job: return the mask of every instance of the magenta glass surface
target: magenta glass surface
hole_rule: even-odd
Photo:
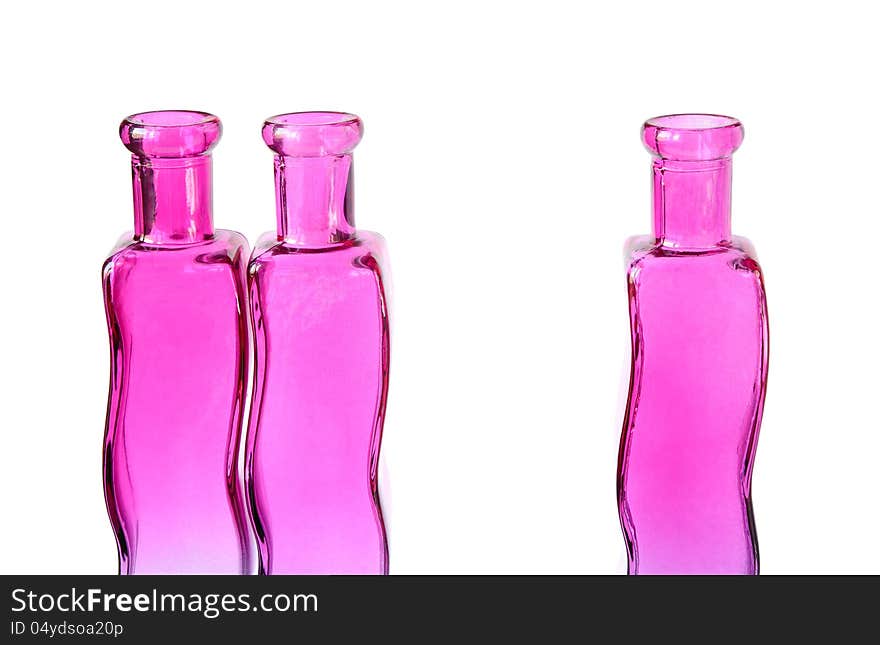
[[[245,271],[249,245],[239,233],[212,229],[211,149],[220,137],[220,120],[209,114],[185,111],[165,111],[133,115],[121,123],[120,136],[132,155],[135,216],[134,231],[123,236],[103,266],[103,285],[111,348],[111,378],[104,450],[104,482],[107,507],[118,544],[120,574],[254,573],[256,556],[250,541],[238,459],[248,364]]]
[[[752,246],[746,239],[730,235],[731,156],[743,139],[743,128],[736,119],[713,115],[670,115],[649,120],[643,127],[643,141],[653,156],[653,234],[629,240],[627,272],[632,341],[631,384],[619,455],[618,500],[631,574],[757,574],[758,550],[751,503],[751,477],[765,394],[768,359],[768,324],[763,278]]]
[[[260,572],[270,574],[385,574],[388,570],[388,549],[378,492],[377,469],[388,384],[389,344],[386,249],[380,235],[354,229],[351,152],[362,136],[362,124],[356,116],[331,112],[283,114],[266,121],[262,138],[275,153],[277,231],[265,234],[254,248],[248,274],[255,342],[255,372],[246,461],[247,488],[260,551]]]

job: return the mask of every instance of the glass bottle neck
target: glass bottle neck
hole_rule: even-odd
[[[135,219],[135,239],[153,244],[188,244],[212,238],[214,232],[212,218],[212,162],[210,154],[192,157],[178,158],[132,157],[132,167]]]
[[[656,241],[664,246],[685,249],[696,249],[711,248],[729,242],[731,238],[731,192],[732,164],[730,157],[709,161],[677,161],[655,158],[653,164],[653,230]]]
[[[341,154],[310,157],[275,156],[276,205],[278,225],[278,239],[301,247],[322,247],[342,242],[353,237],[355,232],[353,207],[352,154]]]

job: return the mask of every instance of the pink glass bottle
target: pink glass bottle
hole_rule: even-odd
[[[104,449],[105,498],[118,545],[120,574],[234,574],[255,572],[255,554],[250,542],[238,459],[248,364],[245,271],[249,245],[240,234],[212,228],[211,150],[221,135],[221,122],[210,114],[186,111],[162,111],[132,115],[120,127],[121,140],[131,152],[135,219],[133,232],[124,235],[103,265],[103,286],[111,349],[111,378]]]
[[[743,140],[743,128],[737,120],[726,116],[693,114],[664,116],[645,122],[642,139],[653,156],[653,234],[629,240],[627,272],[632,341],[632,361],[629,398],[622,434],[618,474],[618,506],[627,548],[630,574],[757,574],[758,552],[751,502],[751,477],[765,394],[768,360],[768,323],[763,278],[751,243],[731,234],[731,156]]]
[[[351,152],[362,137],[362,123],[355,115],[331,112],[281,114],[266,121],[261,134],[275,154],[277,230],[262,236],[252,254],[248,275],[255,340],[255,374],[249,428],[245,475],[260,552],[260,572],[267,574],[385,574],[388,570],[388,549],[378,491],[377,468],[388,385],[389,343],[386,248],[380,235],[354,229]]]

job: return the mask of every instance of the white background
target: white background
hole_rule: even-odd
[[[178,2],[4,3],[0,20],[0,225],[2,229],[2,497],[0,572],[114,573],[117,553],[102,498],[100,461],[109,361],[99,276],[101,262],[118,234],[132,226],[129,156],[117,139],[117,122],[131,112],[167,108],[205,109],[221,116],[226,132],[215,152],[215,224],[255,236],[275,226],[271,154],[259,138],[262,118],[285,110],[330,109],[357,112],[367,128],[356,154],[357,225],[382,232],[390,244],[395,290],[392,380],[384,448],[392,500],[390,524],[392,573],[615,573],[625,569],[615,501],[615,476],[629,335],[621,246],[627,235],[649,231],[649,156],[639,144],[640,123],[657,114],[700,110],[738,116],[748,132],[734,165],[734,231],[754,240],[766,274],[771,324],[770,382],[754,477],[755,509],[764,573],[880,572],[878,377],[876,246],[880,231],[877,203],[878,40],[870,3],[552,2]]]

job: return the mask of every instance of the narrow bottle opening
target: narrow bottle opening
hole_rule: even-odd
[[[687,162],[709,162],[730,157],[742,142],[744,133],[742,125],[737,118],[722,115],[693,113],[695,114],[678,114],[655,117],[646,121],[642,130],[643,143],[652,154],[664,160]]]
[[[185,110],[163,110],[133,114],[122,121],[119,133],[124,145],[132,154],[135,238],[153,244],[184,244],[210,239],[213,235],[211,158],[209,152],[218,141],[221,134],[221,123],[217,117],[206,112]]]
[[[654,156],[653,167],[653,228],[656,239],[663,245],[681,249],[702,249],[715,247],[730,241],[731,180],[731,155],[743,141],[743,127],[737,119],[723,115],[694,113],[661,116],[646,120],[642,132],[643,143]]]
[[[342,125],[360,120],[356,115],[342,112],[324,111],[316,111],[314,112],[301,112],[282,114],[271,117],[266,119],[266,123],[288,126],[315,126]]]
[[[736,126],[740,124],[738,120],[732,117],[722,115],[706,114],[698,114],[684,114],[666,115],[653,118],[646,121],[646,126],[652,126],[663,129],[694,130],[704,130]]]
[[[123,120],[120,126],[120,136],[124,144],[134,156],[161,158],[179,158],[196,156],[208,153],[216,144],[221,135],[222,129],[220,121],[217,117],[207,112],[183,110],[164,110],[138,113],[130,116]]]
[[[281,114],[266,119],[262,132],[264,141],[275,154],[276,205],[279,240],[306,247],[318,247],[339,243],[351,238],[355,234],[352,191],[352,152],[362,137],[363,129],[360,119],[355,114],[332,111],[312,111]]]
[[[185,110],[163,110],[159,111],[152,111],[135,114],[127,117],[126,121],[136,125],[156,127],[177,127],[190,126],[214,121],[218,118],[213,115],[205,112]]]
[[[360,119],[355,114],[327,111],[284,113],[265,120],[262,132],[264,141],[276,154],[289,157],[312,157],[345,155],[351,153],[362,137],[363,127]]]

